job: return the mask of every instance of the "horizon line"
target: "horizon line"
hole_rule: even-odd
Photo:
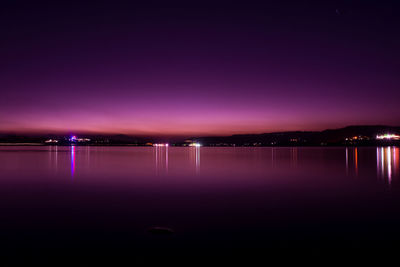
[[[351,127],[383,127],[400,128],[400,126],[389,125],[379,124],[358,124],[360,125],[355,124],[353,125],[348,125],[341,127],[330,128],[326,128],[319,130],[280,130],[265,132],[254,132],[232,133],[228,134],[208,133],[188,133],[164,134],[151,132],[147,133],[135,133],[113,132],[82,131],[78,130],[74,131],[56,131],[46,130],[24,131],[4,131],[0,130],[0,135],[14,135],[21,136],[26,135],[31,136],[54,135],[61,135],[65,136],[76,135],[85,135],[112,136],[116,136],[120,135],[124,136],[141,137],[171,137],[169,138],[178,137],[217,137],[223,137],[239,135],[249,135],[270,134],[279,133],[302,132],[321,132],[325,131],[343,129]]]

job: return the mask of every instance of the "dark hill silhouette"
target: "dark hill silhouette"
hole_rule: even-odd
[[[239,145],[259,145],[263,146],[268,145],[302,145],[341,144],[345,144],[346,138],[357,137],[362,136],[365,142],[358,141],[358,144],[375,144],[376,135],[386,133],[400,133],[400,127],[376,125],[377,126],[350,126],[338,129],[330,129],[318,132],[319,131],[302,131],[280,132],[257,134],[251,134],[235,135],[224,137],[211,137],[193,138],[205,145],[228,145],[232,144]]]

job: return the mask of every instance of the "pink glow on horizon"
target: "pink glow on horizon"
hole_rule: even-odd
[[[216,9],[150,7],[146,12],[137,12],[137,4],[124,8],[114,4],[97,9],[90,4],[68,5],[57,9],[58,1],[54,6],[35,4],[32,8],[22,9],[20,4],[13,3],[10,12],[4,12],[0,19],[5,27],[2,41],[1,62],[0,133],[54,133],[73,134],[88,133],[150,135],[223,135],[303,130],[320,130],[344,127],[350,125],[400,125],[399,100],[400,96],[398,66],[400,59],[395,33],[399,27],[391,7],[382,5],[371,7],[361,17],[353,16],[361,10],[355,5],[354,14],[348,17],[329,16],[325,7],[307,4],[302,13],[297,5],[266,4],[262,9],[248,6],[242,11],[244,6]],[[89,17],[86,10],[94,11]],[[69,21],[72,15],[76,23]]]
[[[184,99],[172,99],[162,104],[154,100],[154,105],[136,100],[141,103],[134,102],[130,104],[121,99],[116,104],[101,101],[97,102],[87,99],[87,103],[82,100],[76,101],[74,107],[69,107],[61,103],[53,106],[51,100],[45,101],[43,105],[32,107],[33,112],[28,112],[26,107],[8,107],[7,115],[0,118],[0,132],[47,132],[66,133],[75,132],[114,133],[148,135],[225,135],[247,133],[260,133],[276,131],[305,130],[321,130],[329,128],[336,128],[356,124],[394,124],[394,120],[386,119],[391,116],[377,116],[373,114],[368,117],[360,117],[358,112],[352,110],[352,106],[344,106],[340,109],[330,108],[326,103],[326,108],[322,110],[321,105],[308,106],[302,102],[292,102],[281,100],[283,105],[262,104],[259,100],[243,100],[240,104],[235,100],[229,99],[219,104],[214,101],[203,99],[188,102]],[[5,108],[0,106],[0,112],[5,113]]]

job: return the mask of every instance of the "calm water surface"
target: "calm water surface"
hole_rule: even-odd
[[[3,255],[29,261],[36,261],[62,258],[87,262],[122,259],[134,261],[143,259],[145,253],[165,251],[172,257],[180,255],[177,251],[188,253],[238,250],[264,251],[260,254],[290,249],[311,251],[329,249],[350,249],[371,248],[375,250],[397,248],[400,241],[400,165],[400,152],[398,147],[338,148],[246,148],[172,147],[57,147],[47,146],[31,147],[0,146],[0,234]],[[167,227],[174,230],[173,234],[159,235],[148,232],[149,227]]]

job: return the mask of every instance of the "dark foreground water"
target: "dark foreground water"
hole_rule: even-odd
[[[134,263],[187,261],[188,265],[197,261],[207,261],[214,257],[223,262],[241,260],[245,263],[278,257],[282,260],[293,257],[312,258],[319,254],[335,257],[364,253],[386,257],[400,248],[400,188],[399,147],[359,148],[267,148],[95,147],[20,147],[6,146],[0,148],[0,264],[7,266],[31,263],[51,265],[96,266],[102,262],[114,266],[130,266]],[[167,227],[175,232],[151,230],[151,227]]]

